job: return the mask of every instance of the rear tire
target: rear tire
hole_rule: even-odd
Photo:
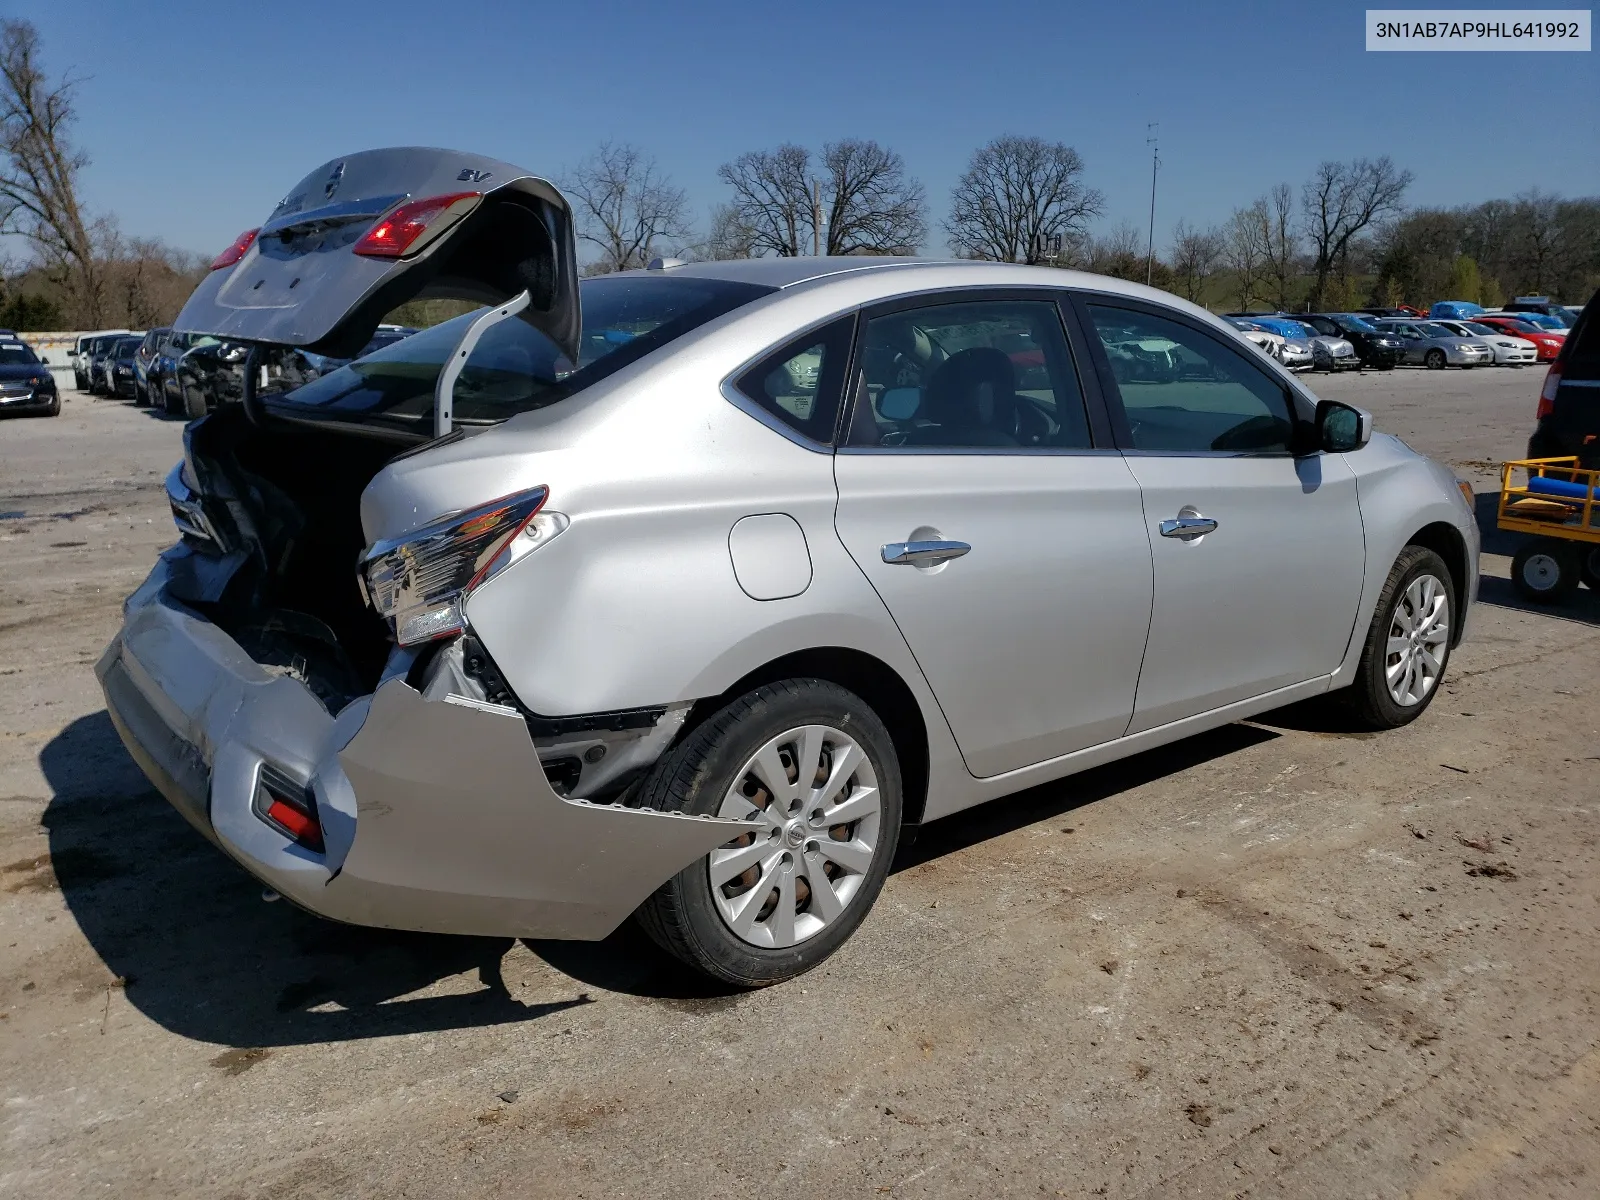
[[[1582,554],[1580,568],[1583,582],[1592,590],[1600,592],[1600,546],[1588,548],[1586,552]]]
[[[1524,598],[1537,604],[1555,604],[1567,599],[1579,585],[1582,566],[1577,550],[1570,544],[1552,539],[1542,539],[1524,545],[1514,555],[1511,568],[1512,583]]]
[[[897,847],[902,813],[901,780],[894,744],[881,720],[860,698],[836,684],[816,679],[791,679],[761,686],[714,712],[656,764],[642,785],[641,806],[700,815],[749,816],[759,827],[683,869],[645,902],[636,915],[643,930],[666,951],[713,979],[742,988],[762,987],[792,978],[822,963],[859,927],[881,889]],[[713,883],[713,870],[727,877]]]
[[[1432,702],[1445,678],[1456,620],[1457,603],[1447,566],[1437,552],[1411,544],[1400,553],[1381,591],[1352,684],[1337,698],[1364,728],[1376,730],[1394,729],[1415,720]]]

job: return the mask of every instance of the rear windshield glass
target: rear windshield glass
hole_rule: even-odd
[[[1334,323],[1345,331],[1372,333],[1377,332],[1377,328],[1365,319],[1349,315],[1342,315],[1334,319]]]
[[[31,348],[21,343],[0,343],[0,365],[7,366],[33,365],[39,362]]]
[[[478,343],[457,381],[454,396],[454,420],[466,423],[491,423],[557,402],[690,331],[772,290],[764,287],[715,279],[628,275],[598,277],[581,282],[582,329],[578,363],[572,363],[544,336],[515,317],[490,328]],[[388,427],[400,432],[431,436],[434,386],[443,363],[476,314],[468,313],[393,343],[287,393],[262,397],[273,409],[289,415]]]

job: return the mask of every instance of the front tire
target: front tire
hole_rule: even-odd
[[[836,684],[816,679],[792,679],[762,686],[732,701],[702,722],[652,769],[641,790],[642,807],[750,819],[758,826],[679,872],[642,905],[636,917],[647,933],[669,953],[714,979],[740,987],[762,987],[795,977],[827,959],[859,926],[882,888],[897,846],[902,814],[901,776],[893,742],[881,720],[862,699]]]
[[[204,394],[200,387],[193,385],[183,385],[182,389],[184,414],[190,421],[207,415],[207,406]]]
[[[1444,370],[1447,365],[1447,359],[1445,353],[1438,349],[1432,349],[1424,357],[1424,363],[1427,368],[1437,370]]]
[[[1401,552],[1379,596],[1353,682],[1340,699],[1364,727],[1376,730],[1397,728],[1416,719],[1432,703],[1446,672],[1457,606],[1449,571],[1439,554],[1425,547],[1410,545]]]

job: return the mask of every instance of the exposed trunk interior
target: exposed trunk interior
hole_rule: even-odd
[[[226,572],[225,557],[242,558],[215,599],[206,599],[200,586],[181,598],[202,610],[261,664],[304,679],[331,710],[375,687],[392,646],[387,626],[362,599],[357,582],[357,563],[365,542],[359,516],[359,498],[372,477],[402,449],[394,443],[335,432],[250,422],[241,407],[228,405],[191,429],[190,456],[209,516],[228,554],[193,538],[185,539],[202,555],[217,559],[217,572]]]

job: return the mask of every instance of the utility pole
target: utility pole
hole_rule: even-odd
[[[814,176],[812,182],[813,251],[813,256],[821,256],[821,218],[820,181]]]
[[[1147,144],[1152,148],[1152,180],[1148,237],[1147,246],[1147,286],[1151,285],[1153,277],[1153,236],[1156,189],[1156,177],[1160,162],[1158,154],[1158,122],[1147,123]]]

